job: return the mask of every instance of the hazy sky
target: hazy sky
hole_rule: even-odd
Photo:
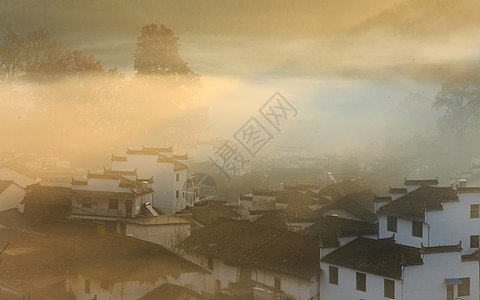
[[[366,144],[373,140],[408,137],[415,134],[427,134],[435,132],[435,121],[439,114],[431,108],[431,102],[447,75],[467,67],[479,68],[480,38],[478,34],[480,2],[475,0],[354,0],[311,0],[301,1],[285,0],[245,1],[215,0],[197,1],[189,0],[169,1],[147,0],[0,0],[0,27],[4,32],[7,27],[21,34],[36,29],[46,29],[66,46],[94,54],[108,67],[118,66],[121,72],[131,76],[136,39],[142,26],[147,23],[166,24],[180,37],[181,54],[195,72],[202,73],[203,87],[196,96],[208,106],[207,118],[211,135],[227,136],[246,120],[278,89],[298,108],[302,124],[315,124],[302,129],[299,140],[309,140],[329,150]],[[314,127],[319,138],[313,141],[307,132]]]

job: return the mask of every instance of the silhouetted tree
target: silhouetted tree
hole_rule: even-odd
[[[134,54],[134,68],[139,75],[143,75],[150,77],[169,76],[169,78],[179,79],[192,85],[199,85],[200,75],[195,73],[190,69],[185,61],[179,56],[179,50],[178,37],[175,36],[174,32],[163,24],[159,26],[155,24],[150,24],[143,26],[141,34],[137,39],[137,48]]]
[[[5,250],[6,250],[9,245],[9,243],[7,243],[4,248],[0,251],[0,264],[2,262],[3,258],[1,256]]]
[[[0,44],[0,76],[8,79],[12,79],[16,77],[17,73],[21,70],[22,66],[22,61],[24,57],[23,46],[23,39],[11,30],[8,30],[7,34],[4,37],[2,44]]]
[[[42,66],[46,64],[55,62],[62,55],[64,50],[62,45],[56,40],[51,38],[48,32],[44,30],[36,30],[26,34],[26,38],[23,44],[24,54],[24,65],[25,71],[30,72],[38,72]]]
[[[443,108],[447,111],[439,120],[439,127],[442,131],[447,132],[453,130],[457,139],[463,138],[467,130],[476,126],[480,116],[480,76],[475,70],[469,70],[452,75],[443,83],[442,88],[435,98],[437,100],[432,104],[436,109]]]
[[[100,60],[95,59],[94,55],[86,55],[82,51],[65,49],[58,41],[50,37],[48,32],[44,30],[38,30],[27,33],[24,39],[9,29],[0,46],[0,78],[12,79],[19,78],[35,81],[42,81],[62,78],[71,75],[75,76],[93,74],[104,74],[111,75],[116,78],[120,78],[124,76],[119,73],[117,68],[106,71]]]

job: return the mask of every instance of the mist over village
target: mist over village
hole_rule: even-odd
[[[480,2],[473,0],[347,0],[265,1],[51,0],[0,0],[0,300],[121,300],[210,300],[368,300],[480,300],[480,35]]]

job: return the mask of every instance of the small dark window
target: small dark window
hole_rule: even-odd
[[[176,193],[176,197],[178,200],[179,196],[179,190],[177,190]]]
[[[338,268],[333,266],[329,266],[329,283],[338,285]]]
[[[89,294],[90,292],[90,280],[87,280],[86,278],[85,283],[85,293]]]
[[[479,211],[480,205],[478,204],[471,204],[470,207],[470,218],[479,218],[480,216]]]
[[[208,269],[213,270],[213,258],[209,257],[208,260]]]
[[[176,182],[180,181],[179,180],[179,173],[177,173],[176,176]]]
[[[109,290],[109,283],[105,281],[101,280],[101,288],[107,290]]]
[[[423,237],[423,223],[418,221],[412,221],[412,236],[419,237]]]
[[[117,210],[118,208],[118,200],[116,199],[109,199],[109,209],[113,209]]]
[[[470,248],[479,248],[480,246],[480,242],[479,238],[480,236],[478,235],[471,235],[470,238]]]
[[[384,280],[384,297],[387,298],[394,299],[395,297],[395,283],[393,280],[385,279]]]
[[[470,278],[460,278],[460,280],[464,283],[462,284],[458,284],[457,289],[457,293],[459,297],[464,296],[469,296],[470,294]]]
[[[281,288],[281,279],[279,277],[275,277],[274,280],[274,288],[278,290],[282,289]]]
[[[391,232],[397,232],[397,217],[387,216],[387,230]]]
[[[360,291],[366,292],[366,274],[362,273],[356,272],[356,289]]]
[[[90,208],[92,207],[92,203],[90,198],[83,198],[82,201],[82,207],[85,208]]]

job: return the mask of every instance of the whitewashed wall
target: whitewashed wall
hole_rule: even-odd
[[[446,299],[446,286],[445,279],[456,278],[470,277],[470,296],[462,296],[461,299],[468,300],[479,299],[479,267],[478,262],[462,262],[460,252],[448,252],[446,253],[439,253],[425,254],[423,260],[425,264],[414,266],[406,266],[404,269],[404,280],[403,299],[414,299],[431,300]],[[455,293],[458,291],[455,287]]]
[[[320,299],[332,299],[352,300],[367,299],[371,300],[378,299],[389,299],[384,297],[384,279],[394,280],[395,284],[395,299],[402,299],[401,293],[402,287],[402,281],[363,272],[360,273],[366,273],[366,292],[356,290],[356,270],[338,266],[338,286],[329,282],[329,264],[321,263],[320,290]],[[421,298],[412,298],[402,298],[411,300],[420,299]]]
[[[0,194],[0,211],[2,211],[14,208],[21,209],[22,205],[20,204],[23,199],[25,196],[25,190],[13,182],[9,187]]]
[[[391,232],[387,230],[387,216],[383,215],[379,215],[379,238],[388,238],[395,234],[395,240],[400,244],[406,245],[419,248],[422,242],[425,247],[429,245],[428,237],[429,233],[429,227],[424,223],[422,224],[423,230],[422,238],[413,236],[412,233],[412,220],[405,219],[398,217],[397,220],[397,232]]]
[[[6,167],[2,167],[4,168],[0,168],[0,180],[12,180],[16,183],[24,188],[28,185],[34,184],[35,182],[35,178],[30,177],[14,171]]]

